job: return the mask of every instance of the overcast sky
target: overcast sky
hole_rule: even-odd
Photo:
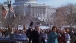
[[[76,2],[76,0],[37,0],[37,3],[49,5],[55,7],[57,7],[65,5],[70,3],[75,4]],[[2,3],[8,0],[0,0],[0,3]],[[14,3],[14,0],[12,0],[12,3]]]

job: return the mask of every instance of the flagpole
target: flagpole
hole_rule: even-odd
[[[1,6],[2,11],[1,15],[2,13],[2,30],[3,28],[3,6]]]
[[[2,30],[3,28],[3,13],[2,15]]]
[[[11,0],[7,0],[8,2],[8,6],[9,10],[8,15],[9,16],[8,19],[8,33],[11,34],[11,32],[12,28],[9,27],[13,25],[10,24],[12,24],[10,18],[11,13],[10,12],[11,4]]]

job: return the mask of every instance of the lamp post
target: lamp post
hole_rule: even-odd
[[[8,14],[8,25],[11,25],[10,16],[10,10],[11,4],[11,0],[7,0],[8,4],[9,11]]]
[[[10,34],[12,30],[11,25],[11,21],[10,17],[11,13],[10,12],[11,4],[11,0],[7,0],[8,4],[9,11],[8,12],[8,19],[7,17],[8,21],[8,34]]]

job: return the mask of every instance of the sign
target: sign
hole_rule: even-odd
[[[18,25],[18,30],[22,30],[23,29],[23,25]]]

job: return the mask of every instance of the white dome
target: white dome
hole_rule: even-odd
[[[23,2],[21,3],[36,3],[36,0],[15,0],[15,2],[19,3]]]

